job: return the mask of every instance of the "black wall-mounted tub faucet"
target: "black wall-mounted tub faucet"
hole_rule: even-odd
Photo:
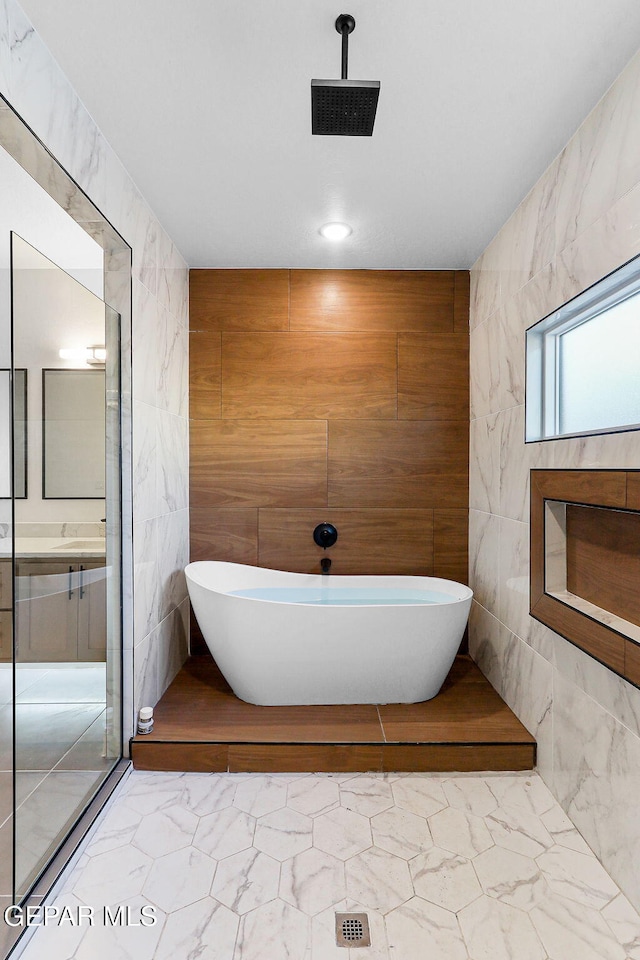
[[[330,523],[325,522],[317,525],[313,532],[313,538],[315,543],[324,549],[326,549],[334,545],[338,538],[338,532],[334,525]]]

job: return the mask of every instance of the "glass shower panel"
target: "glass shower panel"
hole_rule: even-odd
[[[10,318],[4,311],[0,315],[0,907],[4,908],[12,903],[13,823],[13,667],[12,663],[13,599],[12,540],[13,515],[12,510],[12,392]],[[0,295],[6,293],[9,271],[2,269],[0,273]]]
[[[119,316],[101,300],[15,234],[12,239],[14,366],[27,371],[27,424],[26,497],[15,501],[15,640],[14,663],[16,690],[14,706],[15,742],[14,889],[15,903],[24,898],[121,756],[120,421]],[[20,433],[18,424],[14,430],[14,466]]]

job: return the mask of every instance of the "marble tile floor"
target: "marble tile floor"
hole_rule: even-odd
[[[105,756],[105,663],[17,664],[15,677],[16,767],[16,832],[18,840],[16,851],[17,876],[25,880],[34,876],[43,860],[95,791],[114,761]],[[0,667],[0,896],[11,892],[13,840],[13,749],[13,682],[11,665],[3,663]]]
[[[155,960],[496,960],[640,960],[640,917],[611,879],[536,774],[177,774],[132,772],[101,819],[55,901],[58,907],[68,906],[72,917],[79,906],[94,908],[94,925],[64,923],[38,929],[23,951],[23,960]],[[371,929],[371,947],[336,947],[334,913],[367,912]],[[139,922],[143,905],[154,906],[158,922],[154,926],[104,924],[103,908],[129,907],[131,920]]]

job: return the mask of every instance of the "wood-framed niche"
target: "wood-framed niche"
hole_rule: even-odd
[[[531,470],[530,533],[530,614],[535,618],[635,685],[640,687],[640,471],[618,470]]]

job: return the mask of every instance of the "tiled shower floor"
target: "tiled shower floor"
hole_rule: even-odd
[[[479,775],[381,774],[174,774],[133,772],[104,817],[58,899],[58,904],[93,906],[97,918],[103,906],[130,905],[135,916],[142,904],[154,904],[159,918],[156,926],[56,926],[38,930],[22,955],[28,960],[125,960],[340,960],[638,960],[640,956],[640,920],[536,774],[483,774]],[[367,911],[371,927],[371,948],[346,949],[335,946],[334,912]]]

